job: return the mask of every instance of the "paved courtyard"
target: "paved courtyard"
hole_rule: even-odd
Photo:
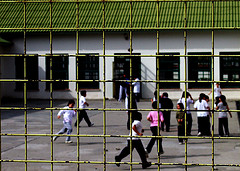
[[[99,171],[103,170],[103,165],[97,162],[103,161],[103,137],[80,137],[80,160],[96,162],[98,164],[80,164],[80,170],[85,171]],[[192,139],[189,139],[187,146],[187,163],[194,163],[211,164],[212,159],[212,144],[211,139],[196,139],[197,127],[196,112],[192,112],[193,120]],[[239,157],[240,155],[240,143],[239,139],[216,139],[214,145],[214,159],[216,164],[231,164],[240,165]],[[170,165],[172,163],[185,163],[185,145],[179,145],[177,138],[163,138],[163,146],[165,153],[160,158],[161,163],[168,163],[169,165],[161,165],[160,170],[167,170],[181,171],[185,168],[179,165]],[[27,155],[29,160],[37,160],[42,161],[47,160],[51,160],[51,142],[49,136],[29,136],[27,139]],[[24,136],[2,136],[1,141],[1,156],[2,160],[25,160],[25,147]],[[29,134],[50,134],[50,111],[42,110],[30,110],[27,116],[27,129]],[[16,110],[5,110],[1,112],[2,119],[1,126],[1,132],[11,134],[24,134],[24,111]],[[125,111],[106,111],[106,131],[107,135],[127,135],[130,133],[126,128],[127,115]],[[72,138],[73,144],[64,144],[65,137],[61,137],[53,143],[53,155],[54,161],[77,161],[77,137]],[[92,127],[88,127],[85,121],[81,121],[80,134],[103,135],[103,111],[92,110],[88,112],[90,119],[95,125]],[[120,153],[121,149],[126,146],[126,138],[122,137],[110,137],[106,139],[106,152],[107,162],[114,162],[114,156]],[[2,162],[2,170],[7,171],[18,171],[25,170],[25,163],[21,162]],[[236,112],[232,112],[234,118],[229,118],[229,127],[231,136],[239,137],[239,124]],[[38,163],[27,163],[28,171],[46,171],[51,170],[51,164],[42,162]],[[57,171],[73,170],[77,170],[77,164],[73,163],[63,163],[54,163],[53,169]],[[175,117],[176,112],[172,112],[171,117],[171,128],[170,132],[160,132],[164,136],[177,136],[177,123]],[[49,102],[42,100],[30,100],[28,107],[49,107]],[[144,135],[152,135],[149,126],[149,122],[145,119],[149,111],[142,111],[143,117],[142,123],[145,129]],[[53,126],[54,133],[57,133],[62,127],[62,119],[58,120],[56,116],[58,111],[54,111]],[[129,170],[129,165],[123,163],[119,168],[114,164],[108,164],[106,167],[108,171]],[[124,108],[124,102],[118,102],[115,100],[106,100],[107,108]],[[151,109],[151,103],[149,98],[138,103],[138,109]],[[156,144],[149,156],[148,160],[154,163],[158,162]],[[195,171],[204,170],[211,170],[211,166],[189,166],[187,170]],[[102,108],[102,101],[98,100],[88,100],[91,108]],[[13,101],[10,103],[3,103],[2,106],[9,107],[23,106],[21,102]],[[240,167],[235,167],[218,166],[214,169],[223,170],[240,170]],[[62,107],[66,105],[67,100],[54,101],[54,107]],[[133,162],[140,162],[140,159],[135,149],[133,152]],[[217,137],[218,133],[217,113],[215,113],[215,123],[214,130]],[[228,101],[230,109],[236,110],[236,106],[235,101]],[[133,170],[142,170],[141,165],[133,165]],[[148,138],[141,138],[145,147],[150,139]],[[157,165],[153,165],[148,170],[157,170]],[[128,155],[122,162],[127,162],[131,159]],[[77,130],[74,126],[72,135],[76,134]],[[174,108],[176,108],[176,99],[174,102]]]

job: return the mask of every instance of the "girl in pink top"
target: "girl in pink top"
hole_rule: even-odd
[[[164,120],[163,115],[161,111],[157,112],[159,111],[153,111],[149,112],[149,113],[147,117],[147,120],[151,122],[150,127],[152,134],[152,136],[158,136],[158,129],[159,131],[159,136],[161,136],[160,134],[161,122],[165,121]],[[146,155],[148,158],[148,153],[150,153],[154,144],[157,139],[155,138],[151,138],[151,139],[145,150]],[[162,146],[162,138],[159,138],[159,154],[157,155],[163,154],[164,152]],[[152,103],[152,107],[153,109],[157,109],[157,101],[155,101]],[[160,121],[158,124],[158,115],[159,114]],[[159,123],[159,127],[158,125]]]

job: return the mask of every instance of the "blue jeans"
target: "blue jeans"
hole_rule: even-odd
[[[69,135],[72,133],[72,126],[70,122],[64,122],[63,125],[64,125],[63,128],[56,134],[63,134],[67,132],[67,135]],[[66,136],[66,141],[70,141],[71,137],[69,136],[67,138]],[[59,136],[56,136],[56,140],[58,137]]]

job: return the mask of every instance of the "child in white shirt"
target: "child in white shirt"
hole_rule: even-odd
[[[64,134],[66,131],[68,135],[70,135],[72,132],[72,118],[76,116],[76,111],[74,110],[69,110],[67,109],[73,108],[75,104],[74,100],[69,100],[69,101],[66,107],[63,108],[67,110],[60,110],[58,114],[57,115],[58,119],[60,119],[63,114],[63,128],[56,134]],[[66,139],[65,143],[72,143],[71,138],[72,137],[68,136],[67,138],[66,136]],[[53,139],[55,142],[58,137],[59,136],[57,136],[56,135]]]
[[[151,166],[151,162],[147,162],[143,145],[141,139],[137,137],[133,137],[132,140],[132,151],[135,147],[142,161],[142,168],[144,169]],[[142,118],[142,114],[138,112],[135,116],[134,121],[132,124],[132,136],[142,136],[143,134],[142,124],[141,122]],[[121,160],[130,154],[130,136],[128,139],[128,143],[127,145],[121,152],[118,156],[115,156],[115,162],[121,162]],[[119,168],[120,164],[120,163],[116,163],[116,164]]]
[[[86,98],[86,92],[87,91],[83,90],[81,91],[81,95],[79,103],[80,107],[78,108],[84,109],[79,111],[81,112],[80,113],[78,118],[80,119],[78,119],[79,125],[82,120],[84,117],[84,119],[88,125],[88,127],[90,127],[94,125],[93,122],[92,124],[87,114],[86,110],[84,110],[88,105],[89,107],[89,105],[86,101],[85,96]],[[77,119],[74,125],[75,125],[76,128],[77,126]]]
[[[197,112],[198,126],[198,134],[196,135],[200,136],[204,135],[208,135],[209,131],[206,129],[208,129],[208,125],[209,121],[208,120],[208,116],[210,108],[208,104],[205,100],[206,95],[203,93],[201,93],[199,97],[199,100],[196,101],[194,105],[195,110],[200,110]]]

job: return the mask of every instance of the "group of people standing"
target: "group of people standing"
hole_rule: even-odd
[[[209,96],[201,92],[198,99],[195,103],[189,92],[183,92],[181,98],[177,102],[177,107],[176,118],[178,125],[178,136],[185,136],[185,112],[186,114],[186,132],[187,136],[191,136],[192,124],[193,120],[190,108],[190,105],[193,104],[194,109],[197,110],[197,114],[198,132],[197,136],[211,136],[211,131],[210,129],[211,125],[210,121],[211,113],[210,108],[208,104],[209,100]],[[170,131],[170,126],[171,110],[168,109],[173,109],[173,104],[172,100],[168,98],[168,93],[164,92],[158,99],[157,95],[157,91],[155,91],[153,100],[151,98],[152,104],[152,109],[147,116],[147,120],[150,121],[150,129],[152,133],[152,136],[161,136],[160,130],[164,131],[164,125],[166,129],[166,133]],[[228,120],[227,111],[231,118],[232,116],[230,110],[226,101],[226,97],[222,95],[221,91],[218,82],[214,90],[215,94],[215,102],[216,110],[220,110],[218,118],[219,124],[219,136],[224,136],[223,127],[225,131],[225,136],[229,136]],[[153,146],[157,140],[158,144],[159,142],[158,148],[159,146],[158,156],[164,153],[162,145],[162,138],[151,138],[151,139],[145,149],[140,138],[136,137],[132,137],[132,151],[135,147],[142,161],[142,168],[146,168],[152,165],[147,161],[148,155],[152,150]],[[130,125],[132,126],[132,136],[142,136],[144,131],[141,124],[142,116],[140,112],[134,111],[132,113],[132,124],[130,124],[130,119],[129,111],[127,111],[128,117],[127,128],[130,129]],[[128,143],[126,147],[121,151],[119,155],[115,156],[115,161],[118,168],[122,159],[130,154],[130,138],[128,138]],[[136,99],[135,101],[133,97],[133,103],[132,108],[137,109]],[[184,144],[184,139],[182,138],[178,138],[179,144]],[[126,108],[129,109],[129,98],[125,101],[127,102]],[[159,111],[155,110],[158,108],[165,110]],[[128,93],[127,97],[129,97],[129,92]]]

